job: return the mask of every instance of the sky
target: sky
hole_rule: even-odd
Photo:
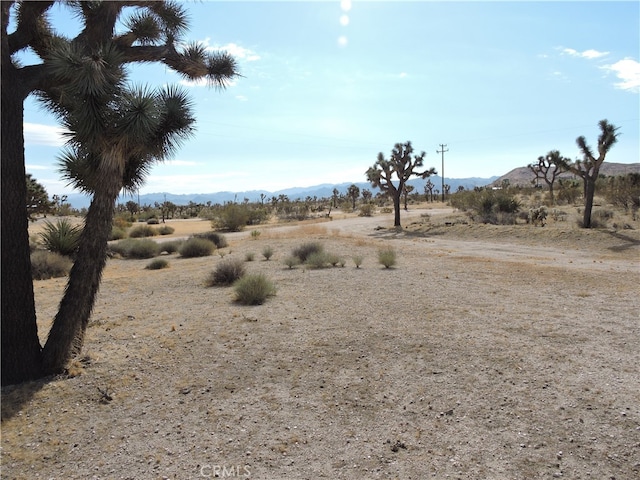
[[[609,162],[630,163],[640,162],[640,2],[489,2],[371,1],[335,1],[184,2],[191,21],[185,40],[198,42],[213,50],[225,50],[236,57],[241,76],[221,91],[186,81],[163,65],[133,65],[129,68],[131,83],[155,86],[182,84],[193,100],[197,132],[168,162],[154,166],[140,193],[210,193],[222,191],[276,190],[329,183],[366,182],[365,171],[374,164],[380,151],[388,158],[394,144],[411,141],[416,153],[426,151],[425,165],[442,174],[444,148],[444,179],[499,176],[535,161],[552,149],[574,160],[581,156],[574,140],[582,134],[595,147],[602,118],[619,127],[621,136],[606,158]],[[62,143],[56,119],[30,97],[25,104],[25,148],[27,169],[51,194],[74,193],[57,172]],[[52,23],[61,33],[77,34],[78,22],[63,6],[52,9]]]

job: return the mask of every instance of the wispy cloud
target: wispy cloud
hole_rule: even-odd
[[[24,122],[24,129],[25,145],[38,145],[60,147],[66,143],[66,140],[64,136],[67,131],[64,129],[59,127],[41,124]]]
[[[609,55],[610,52],[602,52],[592,49],[585,50],[581,52],[571,48],[558,47],[561,53],[572,56],[577,57],[588,59],[594,59],[603,57]]]
[[[25,168],[27,171],[38,170],[50,170],[53,168],[50,166],[43,165],[25,164]]]
[[[640,62],[628,57],[611,64],[600,67],[602,69],[615,74],[620,81],[614,84],[615,87],[619,89],[626,90],[636,93],[640,93]]]

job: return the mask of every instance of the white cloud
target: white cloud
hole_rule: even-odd
[[[36,170],[51,170],[52,167],[51,166],[41,165],[25,164],[25,168],[27,171]]]
[[[559,47],[562,53],[567,55],[589,59],[594,59],[602,57],[609,55],[609,52],[601,52],[593,49],[589,49],[582,52],[576,50],[571,48],[563,48]]]
[[[64,135],[67,131],[61,127],[32,123],[24,122],[24,136],[26,145],[39,145],[59,147],[63,146],[66,142]]]
[[[234,57],[239,60],[252,61],[260,60],[260,56],[252,50],[241,46],[233,42],[223,45],[210,45],[210,39],[208,37],[198,42],[209,51],[225,51]]]
[[[628,57],[611,64],[600,67],[607,71],[614,73],[621,81],[614,84],[615,87],[619,89],[626,90],[636,93],[640,93],[640,62]]]

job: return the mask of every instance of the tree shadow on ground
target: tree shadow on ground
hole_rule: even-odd
[[[3,423],[15,416],[32,400],[36,393],[40,391],[43,387],[57,377],[52,376],[19,384],[4,386],[1,390],[1,422]]]
[[[629,249],[635,246],[640,245],[640,240],[630,237],[632,236],[625,235],[616,231],[607,231],[611,236],[617,239],[621,240],[625,243],[608,247],[609,250],[616,252],[621,252]]]

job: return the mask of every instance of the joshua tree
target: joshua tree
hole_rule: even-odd
[[[588,146],[585,137],[581,136],[575,140],[580,150],[583,155],[583,159],[568,165],[568,170],[582,178],[584,190],[584,210],[582,226],[585,228],[591,228],[591,216],[595,192],[596,182],[598,178],[600,168],[605,160],[607,154],[611,148],[618,140],[618,133],[619,127],[616,127],[603,118],[598,124],[600,131],[597,147],[597,157],[590,146]]]
[[[360,195],[360,191],[359,187],[354,184],[353,184],[348,187],[347,193],[347,197],[349,197],[352,201],[352,207],[354,211],[355,209],[357,200]]]
[[[404,210],[408,212],[408,198],[409,194],[416,188],[414,186],[405,184],[402,195],[403,196]]]
[[[537,163],[528,164],[528,168],[534,173],[536,180],[541,179],[548,185],[549,189],[550,202],[553,207],[554,203],[554,183],[558,175],[567,170],[570,159],[561,156],[560,152],[557,150],[552,150],[545,155],[538,157]]]
[[[403,144],[397,143],[392,150],[390,159],[385,159],[382,152],[379,153],[376,163],[365,172],[367,179],[373,186],[381,189],[381,191],[390,195],[393,201],[394,207],[394,227],[401,227],[400,216],[401,196],[406,183],[411,176],[417,176],[423,178],[436,174],[436,170],[433,167],[423,172],[414,172],[415,169],[423,166],[424,160],[426,153],[422,151],[420,155],[413,155],[413,148],[410,141]],[[394,174],[397,178],[397,185],[394,184]]]
[[[427,200],[433,202],[434,197],[433,196],[435,184],[432,183],[430,179],[429,178],[425,184],[424,189],[425,195]]]
[[[26,202],[28,219],[35,220],[32,215],[41,213],[45,215],[51,211],[53,206],[53,202],[49,200],[47,191],[43,185],[42,185],[33,178],[31,174],[26,174],[27,194],[27,198]]]
[[[210,54],[200,45],[177,49],[187,28],[186,13],[180,4],[172,2],[64,2],[83,22],[84,28],[73,40],[58,36],[47,20],[47,12],[55,2],[1,2],[2,24],[1,64],[2,86],[2,230],[12,234],[2,235],[2,384],[16,383],[59,370],[71,347],[82,340],[82,323],[88,319],[104,262],[103,255],[89,255],[103,251],[103,228],[108,217],[109,228],[114,210],[112,202],[121,188],[136,184],[144,175],[152,162],[163,158],[173,150],[176,138],[188,133],[192,119],[187,115],[188,124],[172,124],[188,106],[183,94],[175,89],[157,93],[143,90],[127,91],[124,87],[124,64],[138,62],[161,62],[190,79],[207,78],[213,86],[223,87],[238,73],[234,59],[226,54]],[[71,131],[71,142],[62,159],[64,175],[81,189],[95,194],[85,223],[97,226],[94,232],[84,229],[82,253],[75,262],[65,296],[44,349],[39,345],[30,268],[26,208],[23,123],[24,99],[33,92],[38,92]],[[14,56],[28,47],[42,60],[36,65],[21,66]],[[72,302],[68,292],[76,288],[83,291],[82,300]],[[16,13],[16,30],[7,34],[10,16]],[[114,36],[115,24],[120,21],[129,30]],[[144,130],[141,140],[131,138],[130,132]],[[120,18],[123,10],[134,12],[128,19]],[[81,313],[63,314],[77,308]],[[132,107],[120,110],[115,105]],[[79,285],[83,277],[88,285]],[[77,98],[69,98],[76,91]]]

